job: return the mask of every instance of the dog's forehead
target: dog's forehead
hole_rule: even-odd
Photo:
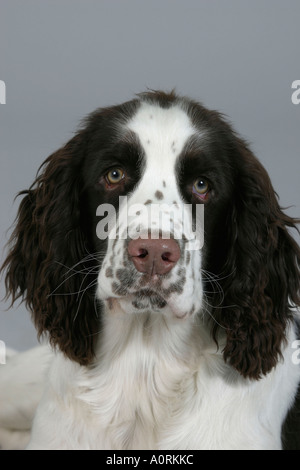
[[[147,166],[155,166],[157,175],[157,169],[162,169],[166,167],[174,166],[176,159],[183,149],[185,144],[191,136],[195,134],[195,129],[187,113],[177,103],[168,108],[163,108],[157,104],[141,103],[141,105],[131,120],[127,123],[126,127],[137,135],[139,141],[143,148],[146,158],[146,162]]]

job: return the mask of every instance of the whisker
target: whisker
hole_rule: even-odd
[[[212,320],[221,328],[226,331],[230,330],[230,328],[226,327],[218,322],[216,319],[213,315],[211,311],[211,307],[207,301],[204,298],[203,301],[206,305],[203,306],[204,312],[204,313],[209,315]]]
[[[100,257],[103,256],[102,252],[97,252],[93,253],[90,253],[72,266],[70,267],[58,261],[54,261],[61,266],[66,268],[66,272],[62,276],[67,276],[47,297],[54,295],[57,290],[66,282],[74,276],[79,274],[84,276],[83,282],[87,275],[94,275],[98,274],[99,268],[100,267],[92,266],[85,267],[80,270],[74,269],[84,263],[92,260],[96,260],[100,265]],[[69,295],[67,294],[57,294],[60,295]],[[75,295],[72,292],[71,295]],[[81,292],[81,289],[78,291]]]
[[[57,294],[56,293],[57,290],[70,279],[79,273],[77,272],[75,272],[71,274],[60,283],[47,297],[54,296],[52,295],[69,295],[68,293],[66,294],[59,293]],[[96,273],[95,271],[94,273],[93,268],[91,268],[91,270],[86,273],[85,272],[85,277],[90,274],[96,274],[98,273],[98,269]],[[74,295],[74,293],[69,294],[72,295]],[[81,272],[80,273],[81,275]]]
[[[73,323],[74,323],[78,315],[80,308],[81,303],[84,295],[85,293],[88,289],[97,285],[97,281],[93,280],[82,292],[78,305],[75,315],[73,319]]]

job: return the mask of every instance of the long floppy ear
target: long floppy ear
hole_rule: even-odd
[[[221,285],[225,296],[221,308],[216,308],[212,316],[227,330],[227,341],[224,351],[224,358],[245,377],[257,379],[266,374],[276,365],[281,356],[281,350],[288,324],[292,317],[291,307],[300,305],[299,291],[300,281],[299,267],[300,263],[300,250],[287,229],[294,228],[298,221],[284,214],[280,208],[267,172],[241,139],[237,139],[237,170],[234,196],[226,223],[226,260],[223,267]],[[218,326],[214,326],[215,338]]]
[[[51,344],[58,347],[70,358],[82,364],[87,364],[93,357],[95,334],[99,328],[95,310],[94,297],[91,288],[94,284],[90,274],[93,270],[89,263],[92,257],[87,256],[89,248],[87,236],[83,230],[81,220],[80,200],[82,184],[80,170],[82,163],[85,145],[85,134],[82,130],[62,148],[49,156],[42,166],[36,179],[30,189],[18,194],[24,196],[20,204],[15,227],[10,240],[10,251],[1,269],[6,271],[6,279],[7,297],[11,296],[13,302],[19,298],[26,303],[32,314],[39,336],[48,332]]]

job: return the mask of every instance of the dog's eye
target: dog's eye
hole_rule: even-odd
[[[195,194],[203,197],[204,196],[208,193],[209,189],[209,185],[208,181],[201,177],[195,180],[193,187],[193,191]]]
[[[119,168],[114,168],[107,173],[106,178],[107,182],[110,184],[116,184],[120,182],[125,176],[125,174],[123,170]]]

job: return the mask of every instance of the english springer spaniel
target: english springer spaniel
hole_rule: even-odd
[[[297,339],[297,322],[299,318],[299,277],[300,250],[290,232],[298,222],[282,212],[266,171],[253,154],[247,143],[234,132],[224,117],[187,98],[156,91],[149,91],[124,104],[97,110],[89,116],[73,138],[44,162],[33,185],[24,192],[5,264],[7,295],[25,301],[32,314],[39,336],[46,334],[52,351],[46,346],[13,357],[1,369],[0,443],[5,447],[20,447],[31,433],[28,449],[150,449],[154,450],[199,449],[281,449],[290,433],[282,434],[283,423],[295,400],[300,379],[300,343]]]

